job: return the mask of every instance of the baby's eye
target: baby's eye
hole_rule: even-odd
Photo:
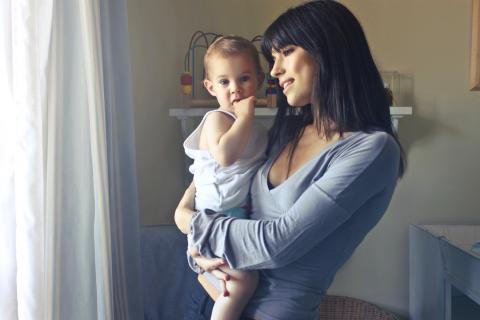
[[[250,80],[252,78],[248,75],[247,75],[240,77],[240,81],[242,82],[246,82]]]
[[[229,81],[226,79],[221,79],[220,81],[219,79],[219,84],[223,86],[225,86],[229,84]]]

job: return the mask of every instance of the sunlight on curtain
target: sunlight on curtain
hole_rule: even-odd
[[[13,156],[14,152],[14,141],[5,137],[14,137],[14,123],[15,115],[13,107],[12,82],[11,13],[10,2],[0,2],[0,21],[4,21],[0,25],[0,70],[4,70],[0,75],[0,193],[0,230],[0,314],[4,316],[8,320],[17,318],[16,262],[15,228],[16,222],[15,216],[12,212],[14,205],[14,196],[13,192],[14,186]]]
[[[34,6],[26,0],[0,1],[0,97],[0,141],[2,151],[0,157],[0,237],[1,249],[0,278],[0,313],[3,319],[38,319],[44,316],[43,292],[44,288],[44,213],[43,190],[44,174],[42,164],[42,144],[44,124],[42,111],[46,100],[46,78],[52,5],[51,1],[44,1]]]
[[[0,319],[142,319],[138,229],[138,214],[133,137],[133,119],[128,49],[128,39],[125,1],[102,1],[101,5],[95,0],[57,1],[0,0],[0,71],[0,110],[0,258]],[[124,31],[123,35],[113,37],[112,29]]]
[[[85,42],[85,24],[79,2],[73,1],[55,1],[53,12],[52,43],[49,85],[49,97],[47,109],[48,123],[46,200],[46,239],[47,253],[46,257],[47,279],[47,319],[111,319],[111,297],[109,288],[111,284],[110,257],[109,241],[104,239],[110,237],[108,222],[110,213],[104,199],[108,197],[108,187],[104,185],[107,174],[105,170],[105,160],[102,156],[106,151],[104,132],[98,125],[98,121],[102,121],[103,106],[96,101],[92,101],[92,95],[99,94],[98,90],[92,94],[92,87],[98,82],[98,76],[87,72],[88,69],[101,67],[88,65],[87,48],[93,44]]]

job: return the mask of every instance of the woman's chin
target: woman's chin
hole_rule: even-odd
[[[292,107],[302,107],[310,103],[308,100],[309,99],[298,99],[297,97],[291,96],[292,97],[286,96],[288,104]]]
[[[296,99],[294,97],[287,95],[286,94],[286,99],[288,103],[291,107],[297,107],[298,105]]]

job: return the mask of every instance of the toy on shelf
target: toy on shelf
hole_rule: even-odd
[[[266,106],[269,107],[273,108],[277,106],[277,96],[278,80],[268,75],[267,79],[266,98]]]
[[[222,36],[222,34],[210,32],[196,31],[193,34],[190,40],[189,45],[184,58],[184,72],[181,73],[180,81],[181,87],[181,103],[182,107],[211,107],[216,105],[217,101],[214,99],[200,97],[197,86],[197,82],[204,77],[205,73],[203,66],[203,58],[202,61],[202,68],[196,68],[196,63],[205,53],[210,44],[214,42],[218,37]],[[257,105],[264,106],[268,104],[268,99],[262,98],[257,99]],[[253,43],[261,41],[261,36],[257,35],[250,41]],[[273,97],[269,99],[273,102]],[[200,53],[196,52],[201,49]],[[202,71],[201,75],[197,74]],[[270,106],[274,106],[271,102]]]
[[[184,105],[189,105],[192,94],[193,88],[193,83],[192,74],[189,72],[184,71],[181,75],[181,100],[182,100],[181,104]]]

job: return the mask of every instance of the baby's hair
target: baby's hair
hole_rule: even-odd
[[[204,57],[204,62],[205,76],[208,80],[208,63],[210,59],[213,55],[219,55],[224,58],[228,57],[235,56],[242,54],[246,54],[251,57],[255,66],[258,74],[263,72],[260,64],[260,60],[258,52],[256,48],[253,43],[248,40],[244,38],[239,36],[228,35],[226,36],[221,36],[214,41],[208,48]]]

